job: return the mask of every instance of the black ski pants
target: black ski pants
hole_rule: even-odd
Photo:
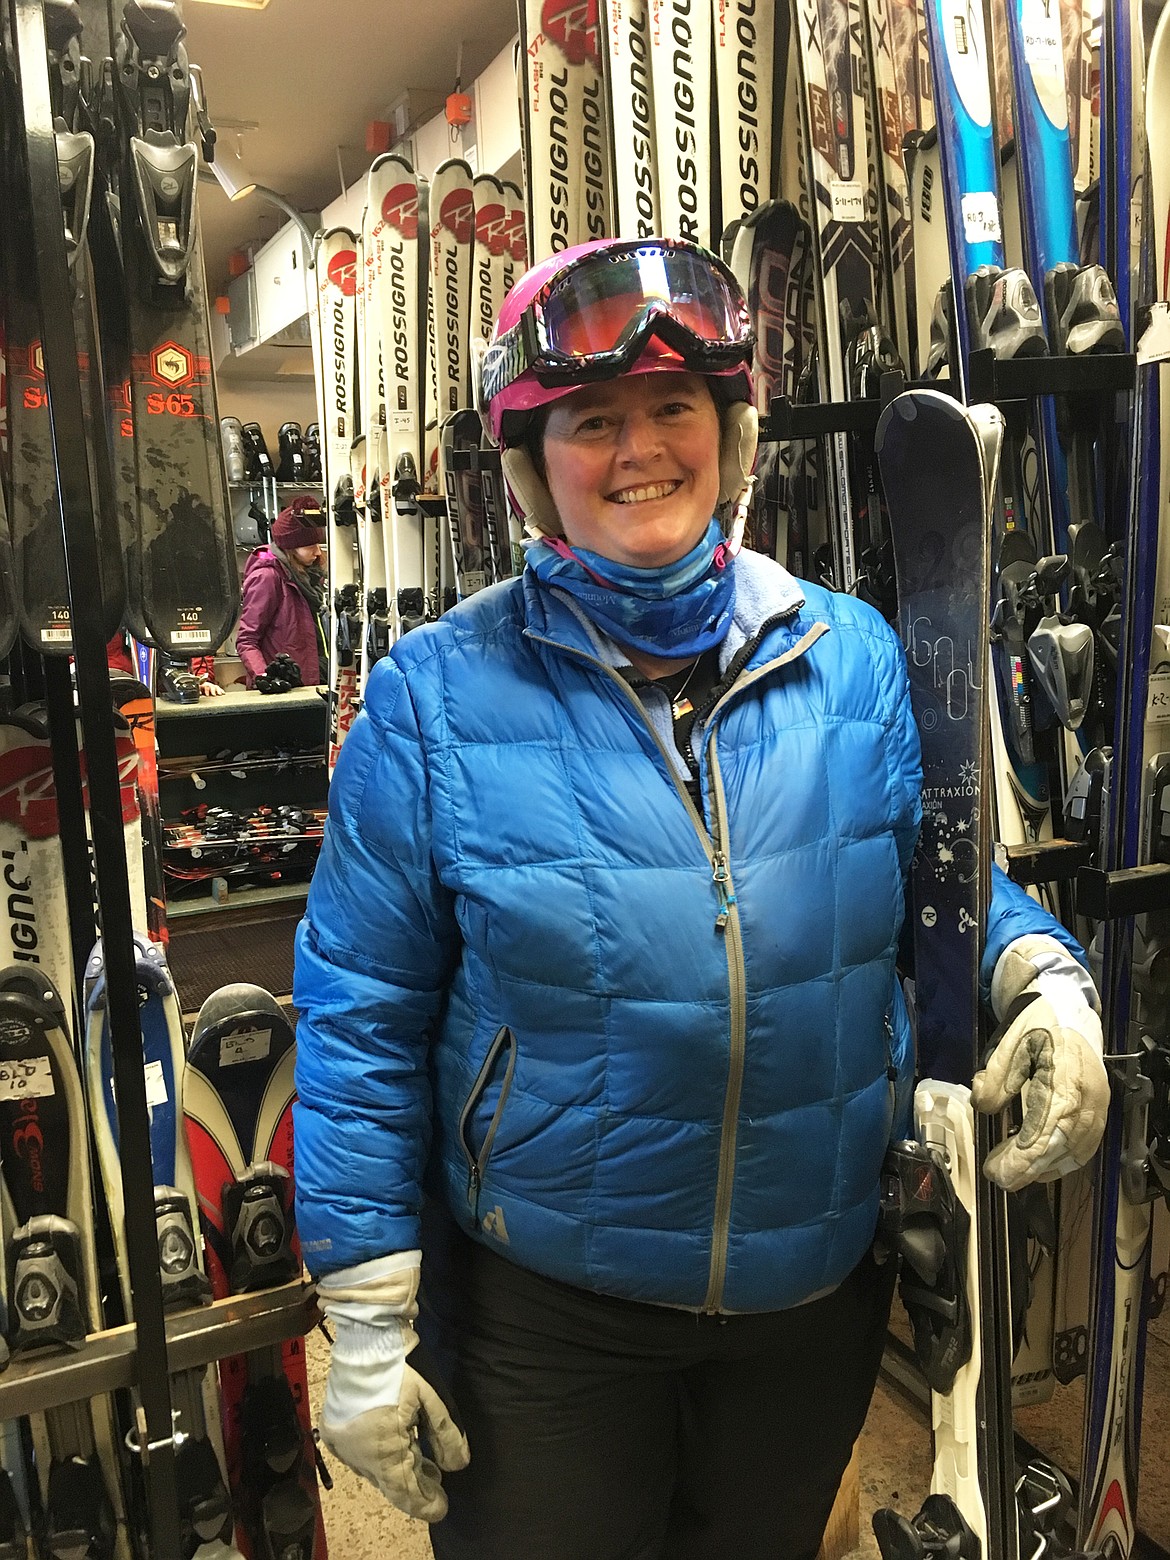
[[[831,1295],[786,1312],[711,1318],[597,1295],[532,1274],[473,1242],[439,1214],[439,1241],[425,1240],[420,1331],[435,1353],[470,1440],[469,1468],[443,1477],[450,1513],[430,1531],[437,1560],[813,1560],[876,1383],[894,1283],[894,1263],[878,1267],[869,1255]]]

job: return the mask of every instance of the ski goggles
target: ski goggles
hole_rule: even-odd
[[[545,284],[526,308],[518,322],[492,342],[483,357],[482,396],[485,406],[526,373],[550,390],[609,379],[630,370],[653,336],[677,352],[687,370],[708,374],[733,369],[751,362],[754,337],[747,305],[731,271],[714,254],[687,242],[631,241],[579,257]]]

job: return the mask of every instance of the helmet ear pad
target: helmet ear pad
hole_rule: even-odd
[[[720,408],[721,436],[719,458],[719,491],[717,503],[720,509],[735,503],[740,498],[751,476],[758,444],[758,414],[755,407],[746,401],[735,401]],[[529,449],[522,444],[502,450],[501,461],[504,477],[527,530],[534,536],[561,536],[565,533],[547,484],[539,473]]]

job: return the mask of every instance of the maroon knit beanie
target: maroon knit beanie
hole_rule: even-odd
[[[321,527],[324,521],[324,513],[320,499],[308,495],[303,495],[296,498],[280,512],[271,529],[271,539],[283,552],[290,552],[300,547],[323,544],[324,538]]]

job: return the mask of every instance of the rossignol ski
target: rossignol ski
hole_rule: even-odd
[[[476,224],[472,172],[466,161],[452,158],[439,165],[431,179],[429,197],[430,246],[429,267],[431,308],[428,358],[441,430],[453,413],[472,406],[471,374],[472,276]],[[437,617],[455,601],[456,544],[451,525],[428,525],[424,561],[430,617]],[[441,437],[439,456],[439,493],[447,492]]]
[[[309,307],[322,437],[322,482],[329,514],[328,553],[331,626],[329,661],[330,699],[330,735],[328,764],[330,775],[356,712],[358,666],[360,659],[359,577],[355,558],[355,516],[349,457],[354,434],[354,383],[356,368],[355,311],[357,240],[349,229],[333,228],[317,237],[314,258],[316,308]]]
[[[522,145],[525,151],[529,253],[539,259],[587,240],[605,237],[611,232],[611,176],[605,96],[601,72],[599,0],[518,0],[523,81],[521,93]]]
[[[386,414],[387,456],[382,498],[384,542],[388,540],[387,577],[391,587],[391,633],[396,638],[425,619],[423,556],[425,521],[417,500],[422,488],[423,374],[423,343],[420,287],[426,274],[420,263],[424,235],[420,231],[420,192],[415,173],[405,158],[391,153],[375,162],[369,175],[369,199],[380,203],[380,223],[374,223],[374,241],[380,251],[375,303],[381,333]]]

